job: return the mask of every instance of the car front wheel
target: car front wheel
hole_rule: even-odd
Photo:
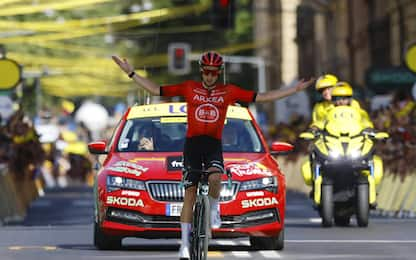
[[[250,245],[256,250],[283,250],[284,246],[284,229],[282,229],[279,234],[278,236],[272,237],[250,237]]]
[[[97,249],[102,250],[116,250],[121,248],[121,242],[122,238],[118,237],[111,236],[104,234],[99,226],[95,221],[94,224],[94,245]]]

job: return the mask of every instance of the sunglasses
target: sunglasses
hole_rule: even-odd
[[[201,71],[204,75],[208,76],[210,74],[213,76],[218,76],[221,72],[221,70],[215,70],[201,69]]]
[[[349,100],[352,98],[348,96],[333,96],[332,99],[333,101],[344,100],[345,99]]]

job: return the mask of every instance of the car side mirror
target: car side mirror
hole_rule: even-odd
[[[274,155],[279,155],[286,154],[292,151],[293,151],[294,147],[293,145],[285,142],[283,142],[276,141],[272,143],[271,148],[271,154]]]
[[[104,140],[100,141],[98,141],[92,142],[88,144],[88,149],[91,154],[107,154],[108,152],[106,150],[107,142]]]

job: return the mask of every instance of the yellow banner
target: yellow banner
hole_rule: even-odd
[[[180,116],[185,117],[187,109],[186,108],[186,103],[163,103],[159,104],[154,104],[138,106],[134,106],[130,111],[126,119],[138,118],[155,117],[172,116],[176,118]],[[246,108],[237,106],[229,106],[227,112],[227,118],[234,118],[247,120],[251,120],[250,114]]]

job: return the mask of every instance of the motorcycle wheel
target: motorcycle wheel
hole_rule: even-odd
[[[333,224],[333,213],[334,209],[333,196],[333,186],[331,185],[322,185],[321,192],[321,210],[322,226],[325,227],[331,227]]]
[[[369,213],[369,189],[368,184],[360,184],[357,186],[356,201],[356,213],[357,223],[359,227],[367,227],[368,225]]]

